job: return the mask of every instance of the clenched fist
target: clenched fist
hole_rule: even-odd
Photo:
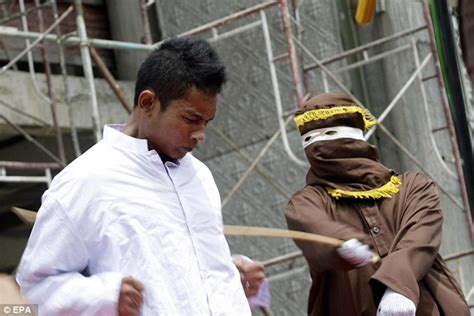
[[[130,276],[122,278],[122,282],[119,296],[118,311],[120,316],[134,316],[139,315],[140,309],[143,302],[143,297],[142,292],[144,289],[144,285],[139,281]]]
[[[253,261],[246,257],[238,255],[239,256],[235,256],[233,261],[240,273],[242,283],[246,297],[255,296],[258,292],[260,286],[265,276],[264,273],[264,268],[263,264],[259,262]]]

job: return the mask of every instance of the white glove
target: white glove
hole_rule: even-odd
[[[416,307],[413,301],[403,295],[396,292],[387,287],[378,307],[377,316],[415,316],[416,311]]]
[[[362,267],[368,264],[371,260],[374,255],[374,253],[370,250],[368,245],[363,244],[356,239],[351,239],[342,243],[342,244],[337,250],[338,254],[346,261],[351,265],[357,267]]]

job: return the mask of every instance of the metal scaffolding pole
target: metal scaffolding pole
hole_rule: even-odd
[[[282,137],[282,141],[286,152],[290,158],[292,160],[299,165],[303,166],[307,165],[306,161],[299,159],[293,152],[289,143],[286,130],[286,124],[283,118],[283,108],[280,94],[280,90],[275,66],[273,60],[273,55],[270,35],[267,21],[265,12],[261,10],[262,27],[266,49],[272,85],[276,108],[277,110],[277,117],[280,130]],[[298,107],[303,105],[299,103],[298,103]]]
[[[224,199],[222,202],[221,207],[223,208],[229,201],[232,197],[238,190],[241,186],[245,180],[250,174],[250,173],[256,166],[264,156],[265,154],[281,133],[281,129],[278,129],[272,136],[268,141],[266,145],[265,145],[257,156],[253,161],[252,163],[240,178]],[[291,118],[288,118],[286,122],[287,123],[291,122]]]
[[[33,7],[19,13],[10,15],[8,17],[1,19],[0,20],[0,25],[6,23],[10,21],[27,15],[35,11],[46,7],[52,5],[52,1],[47,1],[49,2],[45,2],[38,5],[35,4],[35,7]]]
[[[2,74],[6,71],[14,64],[19,60],[33,48],[42,40],[45,38],[48,33],[49,33],[60,23],[68,16],[68,14],[72,12],[73,8],[72,6],[69,6],[67,10],[52,24],[46,29],[44,33],[40,33],[41,35],[39,36],[29,45],[6,65],[1,68],[0,73],[1,74]]]
[[[372,127],[364,136],[366,140],[370,138],[375,131],[378,125],[382,123],[395,106],[405,93],[410,87],[412,83],[416,80],[421,72],[427,64],[431,58],[433,54],[429,53],[414,72],[412,74],[408,80],[406,81],[404,85],[390,103],[385,109],[379,116],[376,120],[377,124]]]
[[[71,137],[74,151],[76,158],[81,154],[81,152],[77,130],[75,125],[75,121],[73,113],[72,105],[70,101],[70,95],[68,79],[65,58],[64,49],[62,43],[58,40],[56,40],[59,52],[59,59],[64,88],[64,100],[68,110],[68,115],[71,133]],[[54,18],[57,19],[58,15],[56,0],[52,0],[52,7]],[[61,36],[60,24],[56,28],[56,34],[59,40]]]
[[[49,41],[56,42],[60,41],[63,45],[70,46],[76,46],[81,45],[81,43],[85,42],[87,46],[93,46],[97,48],[110,49],[134,50],[145,51],[151,51],[157,47],[156,45],[150,45],[131,42],[118,41],[102,39],[95,39],[87,38],[84,40],[77,36],[72,36],[63,37],[52,34],[48,34],[44,36],[44,40]],[[4,37],[9,37],[31,39],[36,39],[43,34],[39,33],[26,31],[21,31],[11,27],[0,27],[0,35]]]
[[[151,33],[149,20],[146,0],[140,0],[140,6],[144,31],[144,43],[147,44],[152,44],[152,38]]]
[[[45,176],[17,176],[7,175],[5,171],[2,169],[0,169],[0,182],[4,182],[25,183],[45,183],[49,186],[50,183],[52,179],[50,170],[48,169],[44,169],[45,173]]]
[[[393,135],[388,130],[384,125],[380,125],[379,128],[396,146],[400,148],[405,155],[428,176],[433,179],[435,178],[424,166],[420,161],[418,161],[414,155],[410,153],[410,151],[403,146],[397,138]],[[437,183],[438,189],[442,192],[457,206],[462,210],[463,206],[461,202],[457,201],[441,183]]]
[[[217,30],[213,33],[213,37],[209,39],[210,42],[214,42],[228,38],[257,27],[261,25],[262,23],[261,21],[257,21],[242,26],[226,32],[218,34],[217,29],[213,29],[213,30]]]
[[[58,155],[62,162],[66,165],[66,157],[64,148],[64,144],[60,127],[58,121],[57,110],[56,97],[53,88],[52,76],[51,69],[47,53],[46,47],[43,43],[40,48],[42,54],[44,67],[45,71],[48,90],[48,98],[51,100],[50,105],[52,118],[56,136],[56,140],[58,148]],[[43,32],[44,27],[42,10],[40,8],[37,12],[39,31]],[[40,6],[39,0],[35,0],[36,7],[40,7]]]
[[[283,25],[283,29],[287,45],[290,62],[292,77],[295,85],[297,104],[297,108],[302,108],[304,100],[301,80],[300,76],[295,46],[293,41],[293,37],[289,18],[289,14],[287,0],[280,0],[280,9],[282,17]]]
[[[449,175],[455,179],[458,175],[450,169],[442,157],[441,153],[440,153],[434,135],[433,137],[434,132],[432,126],[431,120],[428,114],[426,117],[428,127],[431,131],[430,135],[429,133],[430,142],[434,151],[435,151],[435,156],[439,163],[447,173]],[[418,76],[418,84],[420,88],[421,97],[423,101],[423,106],[426,112],[429,113],[429,107],[428,102],[427,95],[421,71]],[[417,42],[412,34],[411,38],[414,60],[415,58],[415,66],[418,67],[420,66],[420,59],[417,47]]]
[[[237,12],[225,17],[203,25],[201,26],[179,34],[178,37],[194,35],[201,33],[220,26],[225,25],[233,21],[249,15],[254,14],[260,11],[279,4],[279,0],[269,1]],[[155,44],[156,46],[159,42]]]
[[[23,111],[19,109],[15,106],[13,106],[2,100],[0,100],[0,105],[1,105],[23,116],[33,120],[43,126],[52,126],[49,123],[37,117]]]
[[[263,261],[262,263],[265,267],[266,268],[289,261],[293,261],[299,258],[303,257],[303,253],[300,251],[296,251],[291,253],[290,253],[279,256]]]
[[[34,90],[39,97],[49,105],[51,104],[51,102],[50,98],[45,95],[40,89],[37,82],[36,77],[34,65],[33,55],[31,49],[27,54],[27,58],[29,71],[34,89]],[[21,21],[23,29],[23,31],[28,31],[28,22],[26,14],[21,16]],[[19,4],[20,12],[25,12],[25,0],[19,0]],[[27,46],[31,45],[30,44],[29,38],[25,40],[26,46]]]
[[[132,112],[133,106],[129,101],[122,89],[113,76],[110,72],[100,56],[97,51],[94,47],[90,47],[90,53],[92,58],[96,64],[99,70],[115,94],[125,110],[130,114]]]
[[[410,44],[406,44],[406,45],[401,46],[391,50],[375,55],[368,57],[368,56],[364,58],[364,60],[352,63],[342,67],[332,71],[334,72],[332,73],[337,73],[345,71],[348,71],[365,65],[370,64],[376,61],[392,56],[392,55],[407,51],[407,50],[411,50],[412,46]]]
[[[267,172],[256,166],[255,169],[257,173],[261,175],[264,179],[280,193],[289,199],[291,197],[291,193],[281,186],[276,179]],[[214,125],[209,125],[208,128],[214,131],[230,146],[250,165],[252,164],[253,160],[246,154],[230,139],[219,129],[213,126]]]
[[[77,29],[79,36],[81,40],[80,48],[81,52],[81,56],[83,64],[84,73],[88,83],[89,89],[89,95],[91,104],[92,112],[92,119],[93,127],[95,138],[97,142],[101,140],[102,136],[100,119],[95,86],[93,74],[91,58],[88,47],[87,38],[87,33],[85,24],[83,11],[82,4],[81,0],[74,0],[74,3],[76,11],[76,19]]]
[[[322,60],[320,61],[322,65],[326,65],[340,60],[352,55],[356,53],[363,52],[367,50],[388,42],[392,40],[398,39],[405,36],[414,34],[427,28],[428,26],[424,25],[409,29],[390,35],[360,46],[356,47]],[[316,63],[312,63],[304,66],[304,70],[307,71],[318,68],[320,64]]]
[[[20,133],[29,141],[32,143],[47,155],[62,166],[64,167],[66,165],[60,159],[44,146],[30,135],[22,128],[16,124],[7,119],[4,115],[0,114],[0,118],[2,119]]]
[[[47,162],[27,162],[5,161],[0,161],[0,168],[8,169],[27,170],[41,170],[46,169],[59,170],[63,168],[59,163]]]

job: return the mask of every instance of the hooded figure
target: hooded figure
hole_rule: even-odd
[[[301,134],[306,155],[311,167],[306,176],[306,186],[293,195],[286,210],[286,217],[289,229],[325,235],[347,241],[339,248],[327,247],[312,243],[299,241],[294,241],[302,251],[309,265],[312,283],[309,295],[308,315],[350,316],[361,315],[448,315],[469,316],[468,306],[456,281],[438,253],[440,244],[443,218],[435,183],[422,174],[413,172],[397,174],[379,162],[376,148],[364,140],[363,133],[377,122],[369,111],[360,107],[350,98],[344,95],[327,93],[319,95],[306,102],[301,110],[296,113],[295,122]],[[371,263],[372,251],[382,257],[378,263]]]

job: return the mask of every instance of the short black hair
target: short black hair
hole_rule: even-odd
[[[165,41],[147,57],[140,67],[137,76],[134,100],[134,105],[138,106],[138,97],[143,90],[150,89],[156,93],[161,103],[161,111],[165,110],[170,100],[180,98],[185,96],[193,86],[205,93],[212,94],[217,94],[221,92],[223,84],[226,82],[226,75],[225,68],[214,48],[204,39],[188,37],[172,38]]]

